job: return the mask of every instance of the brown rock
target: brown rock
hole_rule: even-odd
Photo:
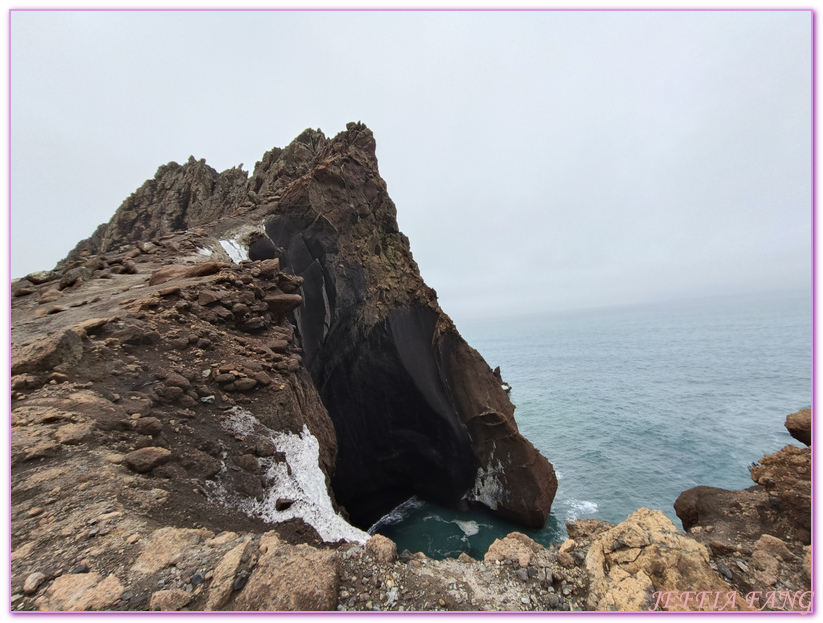
[[[155,436],[163,431],[163,424],[157,417],[141,417],[135,421],[134,426],[136,432],[141,435]]]
[[[755,550],[751,557],[751,563],[754,568],[754,575],[757,580],[768,586],[773,586],[777,580],[779,569],[779,561],[768,552],[761,550]]]
[[[243,542],[232,549],[225,555],[215,569],[209,589],[205,610],[210,611],[222,609],[230,599],[236,574],[242,559],[251,541],[248,536]]]
[[[190,474],[199,478],[208,479],[212,478],[220,472],[223,466],[221,461],[200,450],[193,448],[188,448],[181,451],[178,461]]]
[[[565,568],[570,568],[574,566],[574,560],[570,554],[566,551],[559,551],[557,557],[557,561],[559,565]]]
[[[35,285],[40,285],[47,282],[55,280],[58,278],[58,274],[53,271],[36,271],[26,276],[25,279]]]
[[[284,294],[268,293],[264,300],[268,307],[269,312],[276,318],[281,318],[295,309],[302,303],[302,296],[295,294]]]
[[[149,285],[156,285],[167,282],[173,279],[181,279],[199,277],[214,274],[230,265],[224,263],[208,261],[190,266],[178,265],[173,265],[165,266],[154,271],[149,280]]]
[[[55,288],[56,289],[50,289],[42,292],[38,300],[39,304],[46,304],[51,303],[63,296],[63,292]]]
[[[237,465],[246,471],[253,474],[257,473],[259,469],[259,465],[257,459],[254,455],[249,454],[245,454],[238,457],[235,461]]]
[[[134,573],[149,575],[156,572],[171,564],[177,555],[185,552],[205,539],[213,536],[209,531],[169,527],[165,527],[154,531],[149,538],[149,543],[145,548],[130,569]]]
[[[374,534],[366,543],[365,547],[366,551],[372,555],[377,562],[382,563],[393,563],[397,558],[397,550],[396,545],[391,539],[379,534]]]
[[[245,377],[239,379],[234,382],[235,390],[243,392],[248,391],[254,388],[257,384],[257,381],[253,378]]]
[[[82,443],[91,433],[91,428],[88,424],[78,423],[68,424],[59,427],[55,432],[55,438],[59,443],[67,445],[74,445]]]
[[[220,292],[208,291],[209,290],[200,292],[198,299],[198,304],[202,306],[206,306],[213,303],[220,301],[223,295],[224,294]]]
[[[601,520],[589,519],[572,520],[566,523],[566,528],[570,538],[579,541],[589,541],[594,537],[616,526],[611,522]]]
[[[57,578],[50,584],[42,596],[34,602],[40,611],[71,611],[102,610],[111,606],[118,601],[124,590],[123,586],[115,575],[111,574],[101,581],[98,573],[92,573],[72,574],[64,575]]]
[[[82,330],[72,328],[41,339],[29,345],[16,348],[12,345],[11,360],[11,374],[15,375],[30,372],[38,372],[47,371],[59,366],[73,366],[80,362],[83,356]]]
[[[191,595],[184,590],[176,589],[163,590],[153,593],[150,602],[150,610],[157,611],[178,611],[190,603],[191,599]]]
[[[41,584],[46,580],[46,576],[41,572],[34,572],[29,575],[24,582],[23,589],[24,594],[29,595],[36,593]]]
[[[178,387],[184,390],[187,390],[191,388],[191,384],[190,381],[180,374],[172,373],[167,376],[164,382],[167,387]]]
[[[262,536],[260,544],[260,558],[245,587],[234,601],[233,609],[244,611],[319,611],[336,609],[338,585],[337,557],[333,551],[316,549],[307,545],[293,546],[282,544],[274,533],[270,532]]]
[[[778,538],[768,534],[764,534],[759,538],[755,544],[756,550],[762,550],[783,561],[794,561],[796,557],[788,548],[785,542]]]
[[[259,277],[263,279],[273,279],[280,271],[280,260],[276,258],[274,259],[269,259],[261,261],[259,268]]]
[[[672,523],[662,512],[641,508],[620,524],[596,537],[589,549],[585,563],[589,581],[588,607],[593,610],[611,610],[628,611],[649,610],[655,608],[670,610],[699,610],[708,608],[693,601],[658,604],[653,597],[656,592],[676,592],[678,597],[687,591],[719,591],[725,594],[730,591],[728,585],[710,568],[708,552],[705,547],[678,531]],[[749,609],[739,594],[736,599],[735,610]]]
[[[788,415],[785,422],[785,426],[791,435],[793,437],[807,446],[811,446],[811,409],[803,409],[792,414]]]
[[[267,386],[271,384],[272,380],[269,375],[262,371],[255,373],[254,378],[260,386]]]
[[[489,548],[484,557],[484,562],[489,563],[510,561],[508,562],[516,562],[522,567],[527,567],[530,563],[533,555],[543,550],[543,546],[537,543],[527,536],[518,532],[512,532],[502,539],[496,539]]]
[[[169,461],[172,455],[171,451],[164,448],[151,446],[143,448],[126,454],[123,458],[124,463],[131,469],[136,472],[141,473],[147,472],[156,467]]]

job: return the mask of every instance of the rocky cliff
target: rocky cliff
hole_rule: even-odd
[[[121,206],[111,221],[78,245],[66,260],[77,262],[82,252],[98,255],[199,225],[220,242],[202,250],[226,260],[278,260],[286,273],[303,279],[297,292],[303,298],[293,317],[302,360],[334,424],[337,451],[332,490],[355,524],[365,528],[413,494],[449,506],[479,504],[506,518],[535,528],[544,525],[557,485],[552,467],[519,432],[513,416],[514,408],[482,357],[467,345],[437,302],[436,293],[423,282],[405,236],[398,230],[395,207],[378,172],[373,133],[361,124],[353,124],[331,141],[318,130],[306,130],[285,149],[273,149],[258,162],[250,179],[238,167],[219,174],[202,160],[164,166]]]
[[[13,610],[668,610],[809,609],[810,452],[790,445],[752,468],[756,491],[691,490],[675,503],[688,536],[657,511],[640,510],[618,525],[588,519],[567,524],[570,539],[545,547],[516,532],[492,544],[484,558],[434,561],[360,530],[411,493],[457,507],[478,504],[527,525],[543,525],[557,485],[551,465],[517,432],[511,403],[483,359],[464,342],[418,273],[377,167],[372,133],[353,123],[333,140],[309,129],[285,149],[268,152],[250,177],[238,168],[219,174],[201,161],[167,165],[122,205],[113,218],[51,271],[36,272],[11,284],[11,601]],[[791,415],[786,425],[797,438],[811,440],[810,414]],[[721,596],[731,590],[720,604],[689,599],[696,591]],[[751,599],[743,592],[753,588],[785,600]]]

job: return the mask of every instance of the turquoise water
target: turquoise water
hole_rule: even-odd
[[[432,557],[456,556],[463,551],[480,558],[493,540],[517,528],[545,544],[565,538],[565,521],[578,518],[597,518],[619,523],[640,506],[661,510],[680,527],[672,506],[680,492],[700,484],[735,490],[753,485],[746,467],[763,456],[795,442],[782,426],[786,415],[811,404],[811,299],[807,293],[728,297],[630,308],[620,308],[460,323],[459,332],[494,367],[500,365],[503,377],[512,387],[510,395],[520,431],[553,463],[560,484],[546,528],[526,531],[480,512],[458,513],[413,499],[375,528],[396,541],[400,550],[423,551]]]

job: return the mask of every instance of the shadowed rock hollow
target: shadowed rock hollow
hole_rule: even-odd
[[[201,161],[167,165],[122,205],[111,221],[73,251],[69,259],[85,250],[95,253],[110,251],[124,244],[151,239],[185,227],[202,226],[223,244],[212,252],[254,260],[278,258],[284,270],[302,278],[302,305],[293,313],[305,365],[335,425],[338,453],[332,482],[334,493],[355,524],[365,528],[412,494],[455,508],[480,503],[505,518],[533,527],[544,526],[558,484],[551,464],[519,433],[513,416],[514,408],[486,362],[463,339],[438,304],[435,292],[424,283],[410,252],[408,239],[397,229],[396,209],[379,174],[372,132],[362,124],[349,124],[346,131],[329,140],[320,131],[306,130],[288,147],[267,152],[248,181],[238,168],[219,174]]]

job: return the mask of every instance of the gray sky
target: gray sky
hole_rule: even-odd
[[[811,12],[608,12],[13,12],[11,21],[12,277],[51,267],[111,214],[162,164],[195,156],[221,171],[243,162],[248,171],[267,149],[287,144],[308,126],[334,136],[350,121],[364,121],[375,133],[381,171],[425,281],[438,291],[443,308],[456,319],[637,303],[697,296],[811,288]]]

